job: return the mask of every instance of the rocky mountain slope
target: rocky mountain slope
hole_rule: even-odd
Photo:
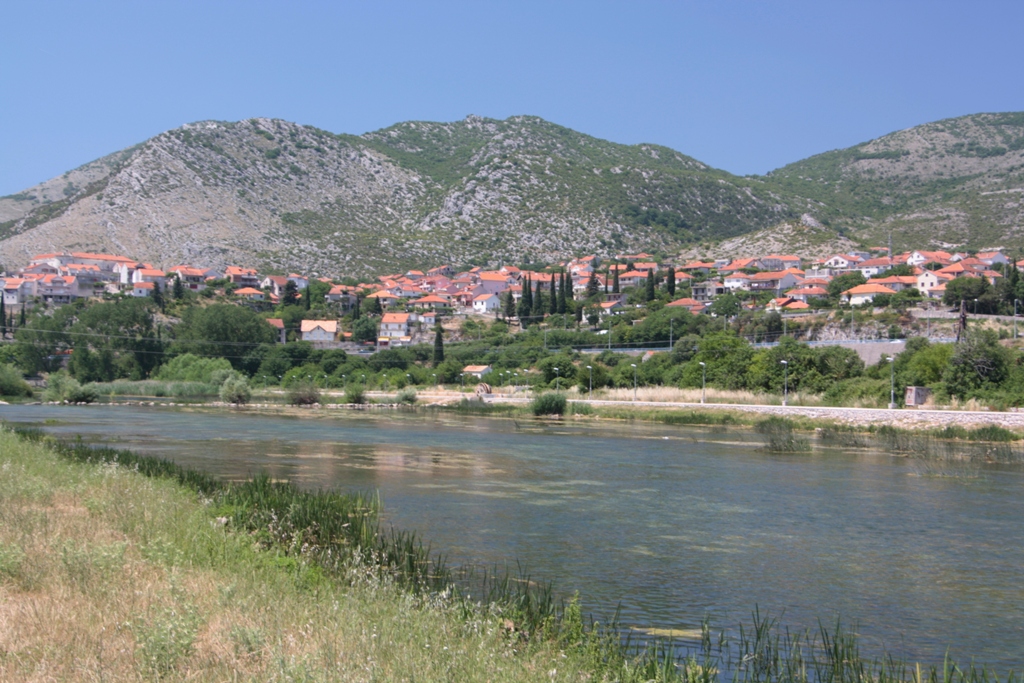
[[[764,180],[778,191],[804,196],[817,204],[815,214],[833,228],[864,241],[884,244],[891,231],[896,247],[946,247],[981,248],[997,246],[1024,247],[1024,113],[977,114],[939,121],[900,131],[854,147],[817,155],[771,172]]]
[[[731,176],[669,149],[652,145],[623,146],[593,138],[530,116],[497,121],[474,117],[448,124],[409,122],[359,137],[331,133],[278,120],[256,119],[235,123],[203,122],[168,131],[135,147],[0,202],[9,219],[0,226],[0,263],[19,264],[32,254],[57,249],[118,251],[165,265],[180,262],[217,266],[229,263],[253,264],[267,270],[300,270],[328,274],[367,274],[444,262],[549,260],[582,253],[627,250],[675,250],[688,243],[740,234],[793,217],[791,202],[756,180]]]
[[[818,253],[862,243],[884,243],[891,230],[896,247],[1024,247],[1024,114],[983,114],[927,124],[846,149],[818,155],[760,177],[736,177],[668,148],[650,144],[627,146],[600,140],[531,116],[499,121],[472,116],[454,123],[407,122],[361,136],[340,135],[279,120],[255,119],[234,123],[207,121],[180,127],[0,201],[0,264],[21,265],[31,254],[60,249],[123,252],[165,266],[184,261],[201,265],[251,264],[267,271],[299,270],[329,275],[364,275],[442,263],[547,261],[577,254],[639,250],[694,254],[753,253],[762,249]]]

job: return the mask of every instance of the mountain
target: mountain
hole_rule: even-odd
[[[35,253],[63,249],[122,252],[166,267],[182,261],[210,267],[245,263],[269,272],[294,270],[327,275],[365,275],[441,264],[549,261],[577,254],[643,250],[664,253],[738,255],[781,250],[811,254],[887,242],[890,231],[896,247],[1024,247],[1024,113],[972,115],[918,126],[851,147],[810,157],[762,176],[737,177],[668,148],[652,144],[622,145],[594,138],[534,117],[518,116],[501,121],[472,116],[453,123],[408,122],[356,137],[273,119],[187,124],[14,195],[0,198],[0,264],[21,265]]]
[[[324,274],[363,275],[441,263],[545,261],[583,253],[640,250],[674,251],[687,244],[737,235],[794,218],[791,201],[759,180],[734,176],[667,148],[654,145],[619,146],[533,117],[514,117],[500,121],[471,116],[454,123],[408,122],[361,136],[341,135],[280,120],[254,119],[235,123],[207,122],[185,125],[14,196],[0,199],[0,263],[21,264],[32,254],[59,249],[121,252],[164,265],[181,262],[215,266],[241,262],[272,271],[297,269]]]
[[[885,244],[891,231],[894,245],[899,248],[936,247],[977,249],[999,246],[1019,248],[1024,246],[1024,112],[973,115],[939,121],[896,132],[850,148],[824,153],[780,168],[763,179],[778,192],[804,197],[813,202],[815,215],[829,226],[862,242]]]

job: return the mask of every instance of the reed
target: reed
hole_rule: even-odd
[[[807,440],[799,437],[794,433],[794,422],[785,418],[771,417],[757,423],[754,430],[763,437],[765,450],[772,453],[792,453],[808,451],[810,447]]]

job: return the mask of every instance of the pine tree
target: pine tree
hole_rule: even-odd
[[[175,300],[180,300],[184,298],[185,294],[184,286],[179,275],[176,274],[175,277],[173,287],[173,296]]]
[[[671,297],[675,296],[676,285],[675,280],[675,271],[674,266],[669,266],[667,272],[666,285],[666,289],[668,293]]]
[[[650,301],[654,300],[656,293],[656,286],[654,272],[650,268],[647,272],[647,276],[645,284],[645,297],[646,301]]]
[[[437,324],[435,328],[435,334],[433,354],[433,364],[435,368],[444,362],[444,353],[443,334],[441,325]]]
[[[553,273],[550,282],[550,289],[549,293],[550,299],[548,303],[548,313],[552,315],[557,313],[558,305],[558,298],[555,281],[555,277]]]
[[[599,287],[596,274],[596,271],[592,270],[588,279],[586,290],[586,298],[590,299],[596,296],[599,292]]]

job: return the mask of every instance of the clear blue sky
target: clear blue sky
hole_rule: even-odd
[[[47,2],[7,0],[0,9],[0,194],[12,193],[184,123],[204,119],[236,120],[257,116],[278,117],[338,132],[362,133],[406,120],[457,120],[471,113],[496,118],[529,113],[592,135],[623,143],[652,142],[667,145],[734,174],[761,173],[819,152],[852,145],[892,131],[943,118],[985,111],[1024,111],[1024,2],[774,1],[668,2],[529,2],[168,2]]]

